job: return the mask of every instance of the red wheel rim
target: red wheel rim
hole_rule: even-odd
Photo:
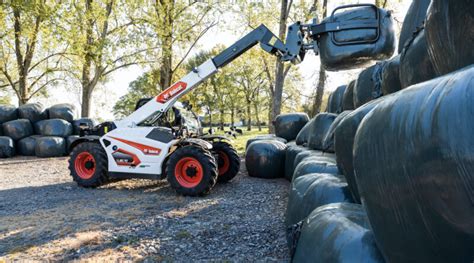
[[[175,167],[175,177],[180,185],[187,188],[191,188],[196,186],[200,183],[203,178],[203,168],[201,164],[197,159],[190,157],[186,157],[180,160],[179,160]]]
[[[229,169],[230,165],[230,161],[229,157],[225,152],[221,151],[218,152],[218,157],[219,175],[222,175],[226,173]]]
[[[96,169],[96,164],[95,159],[93,155],[87,152],[83,152],[79,154],[78,154],[76,158],[74,163],[76,172],[79,177],[86,180],[91,178],[94,174]]]

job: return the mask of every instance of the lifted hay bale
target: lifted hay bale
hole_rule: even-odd
[[[9,137],[16,141],[17,141],[23,138],[33,135],[33,128],[30,121],[26,119],[21,119],[17,120],[13,120],[2,124],[3,129],[3,133],[4,135]]]
[[[36,133],[43,136],[53,136],[62,137],[64,138],[72,134],[73,128],[72,130],[72,125],[68,122],[62,119],[50,119],[48,120],[43,120],[38,122],[34,125]]]
[[[46,136],[47,137],[43,137],[37,138],[35,150],[35,155],[38,157],[58,157],[66,155],[66,141],[65,139],[60,137]]]
[[[246,166],[249,176],[263,178],[267,179],[280,178],[284,177],[285,154],[285,150],[287,146],[283,143],[278,141],[270,140],[260,140],[250,144],[246,152],[245,158],[245,162]]]

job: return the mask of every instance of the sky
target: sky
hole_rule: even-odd
[[[93,94],[94,102],[92,109],[92,117],[104,120],[113,120],[112,107],[118,100],[122,96],[126,94],[129,83],[144,73],[147,69],[137,66],[133,66],[117,71],[111,75],[107,82],[97,89]],[[318,71],[320,64],[319,58],[311,52],[306,55],[305,60],[296,67],[304,79],[304,85],[302,88],[302,93],[307,96],[311,95],[317,82]],[[216,26],[209,31],[198,43],[192,54],[204,49],[209,49],[218,44],[228,46],[238,40],[241,36],[227,30],[222,30],[223,27]],[[49,94],[48,98],[36,98],[31,101],[35,102],[39,101],[47,107],[59,103],[71,103],[75,105],[79,108],[80,99],[80,95],[78,91],[65,85],[57,88]],[[352,70],[335,72],[328,72],[328,77],[326,87],[326,91],[331,91],[335,89],[339,86],[348,84],[364,68]],[[393,10],[396,23],[396,30],[399,30],[405,14],[411,2],[410,0],[401,0],[389,9]],[[338,0],[336,1],[330,1],[328,10],[331,11],[338,5],[342,3],[373,3],[373,1],[347,1]],[[218,23],[226,24],[232,17],[224,17]]]

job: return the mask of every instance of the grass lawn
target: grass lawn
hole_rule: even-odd
[[[268,134],[268,127],[262,127],[262,131],[258,131],[258,128],[254,127],[253,126],[251,131],[247,131],[245,126],[240,128],[243,130],[243,135],[237,135],[237,138],[232,138],[232,144],[236,149],[239,154],[239,155],[243,155],[245,152],[245,148],[247,140],[252,138],[258,135],[263,135]],[[217,134],[224,134],[224,132],[218,130]]]

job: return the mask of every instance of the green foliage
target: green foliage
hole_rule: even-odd
[[[129,84],[128,93],[120,98],[114,106],[113,111],[114,115],[119,119],[129,115],[134,111],[136,104],[140,99],[144,98],[148,98],[156,96],[156,88],[153,84],[152,79],[152,74],[146,73],[138,78],[134,81]]]

